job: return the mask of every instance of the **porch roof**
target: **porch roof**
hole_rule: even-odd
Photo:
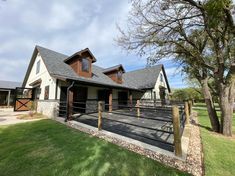
[[[15,89],[17,87],[21,87],[22,83],[18,82],[8,81],[0,80],[0,89]]]

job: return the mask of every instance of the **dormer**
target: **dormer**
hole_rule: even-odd
[[[88,48],[85,49],[80,51],[67,58],[64,62],[71,66],[74,71],[80,76],[88,78],[91,78],[92,76],[92,63],[96,62],[96,58],[94,56]]]
[[[114,81],[119,84],[122,84],[123,81],[122,78],[123,73],[125,73],[125,71],[122,65],[120,63],[119,65],[104,69],[103,73],[109,77]]]

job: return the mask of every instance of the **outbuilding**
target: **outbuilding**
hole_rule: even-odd
[[[16,82],[0,80],[0,106],[5,106],[10,107],[8,106],[13,106],[14,102],[15,92],[16,87],[19,87],[23,84],[19,82]]]

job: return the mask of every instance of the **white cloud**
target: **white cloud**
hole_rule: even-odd
[[[127,16],[130,9],[130,4],[125,0],[114,1],[106,0],[99,1],[99,3],[95,0],[84,1],[82,0],[75,0],[65,1],[51,0],[46,2],[41,0],[28,1],[24,0],[12,0],[4,2],[0,9],[0,65],[4,64],[4,68],[0,70],[0,79],[5,79],[22,81],[31,56],[34,48],[36,44],[46,47],[65,54],[70,55],[84,48],[89,47],[97,59],[97,64],[104,67],[109,67],[116,64],[123,64],[127,71],[145,67],[146,62],[145,58],[140,58],[133,54],[128,55],[115,45],[114,38],[119,34],[115,24],[117,23],[123,27],[126,22]],[[174,74],[174,66],[166,67],[166,71],[171,81]]]

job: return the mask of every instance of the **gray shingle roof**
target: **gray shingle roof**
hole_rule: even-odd
[[[120,68],[125,72],[124,68],[123,68],[122,64],[120,64],[118,65],[107,68],[106,67],[103,71],[103,73],[106,73],[111,71],[116,70]]]
[[[119,84],[115,82],[103,73],[105,69],[100,67],[93,64],[92,65],[92,78],[85,78],[80,76],[76,74],[72,68],[67,64],[64,62],[69,56],[56,52],[46,48],[39,46],[37,46],[32,57],[33,58],[35,57],[36,53],[35,51],[38,51],[42,58],[48,71],[51,75],[52,76],[59,78],[69,79],[74,80],[90,83],[103,85],[122,88],[135,89],[142,89],[153,88],[155,84],[160,71],[162,67],[162,65],[153,66],[153,67],[124,73],[123,76],[123,83]],[[32,59],[31,61],[24,81],[24,85],[25,85],[27,77],[28,76],[31,69],[32,65],[34,61]]]
[[[91,83],[101,84],[104,85],[118,87],[123,88],[138,89],[134,86],[129,86],[129,84],[119,84],[113,81],[107,76],[103,73],[104,68],[102,68],[93,64],[92,65],[92,78],[85,78],[80,76],[76,74],[72,68],[67,64],[63,61],[68,57],[70,57],[63,54],[38,46],[36,46],[36,47],[42,58],[46,66],[49,73],[53,76],[81,81]]]
[[[6,81],[0,80],[0,89],[15,89],[17,87],[21,87],[22,83],[18,82]]]
[[[123,81],[128,83],[131,86],[135,86],[139,89],[146,89],[153,88],[155,85],[160,72],[162,68],[162,65],[157,65],[155,66],[149,67],[142,69],[129,72],[127,72],[124,74],[123,75]]]

